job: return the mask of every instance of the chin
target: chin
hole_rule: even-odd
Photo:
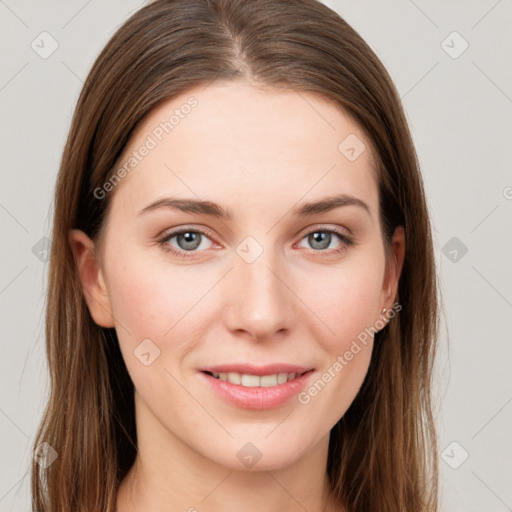
[[[302,433],[297,432],[297,436],[290,436],[286,429],[277,432],[283,426],[278,426],[276,430],[272,432],[276,425],[269,429],[268,425],[258,428],[253,427],[244,434],[223,440],[209,439],[214,450],[205,452],[204,445],[200,447],[203,456],[218,464],[235,471],[274,471],[284,469],[296,463],[303,457],[316,445],[318,441],[307,441],[302,425]]]

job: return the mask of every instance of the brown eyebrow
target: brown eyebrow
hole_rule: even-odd
[[[152,203],[138,212],[138,216],[162,208],[176,209],[185,213],[202,214],[224,219],[232,219],[233,217],[230,211],[213,202],[191,199],[163,198]],[[293,208],[292,215],[302,217],[323,213],[344,206],[359,206],[371,215],[371,209],[365,202],[353,196],[345,194],[329,197],[316,201],[305,203]]]
[[[362,200],[353,196],[346,194],[339,195],[328,197],[321,200],[305,203],[296,207],[292,211],[292,215],[297,216],[309,216],[330,211],[337,208],[347,206],[357,206],[363,208],[367,213],[371,215],[371,208]]]
[[[205,201],[189,199],[165,198],[156,201],[152,203],[138,212],[138,215],[142,215],[154,210],[162,208],[167,208],[176,209],[186,213],[210,215],[217,218],[232,219],[232,214],[217,204],[209,201]]]

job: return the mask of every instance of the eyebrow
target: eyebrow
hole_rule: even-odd
[[[138,215],[143,215],[156,210],[163,209],[175,209],[186,213],[206,215],[221,219],[232,219],[233,216],[231,212],[216,203],[209,201],[168,197],[155,201],[138,212]],[[316,214],[328,212],[334,209],[346,206],[356,206],[361,208],[371,215],[371,208],[362,200],[351,195],[344,194],[324,198],[316,201],[304,203],[293,208],[292,215],[302,217],[311,216]]]

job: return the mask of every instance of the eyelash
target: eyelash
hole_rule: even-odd
[[[196,251],[182,251],[170,246],[167,242],[178,235],[185,233],[195,233],[200,234],[210,239],[213,237],[210,232],[197,229],[182,228],[166,235],[158,240],[158,244],[162,246],[163,250],[176,256],[188,258],[195,256]],[[332,250],[312,250],[317,253],[338,254],[344,251],[349,246],[354,245],[355,241],[353,237],[334,228],[320,227],[306,233],[301,237],[300,241],[314,233],[330,233],[338,236],[343,245],[340,248]]]

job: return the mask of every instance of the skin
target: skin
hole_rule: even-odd
[[[124,152],[121,163],[143,144],[149,133],[193,95],[199,103],[116,187],[100,245],[95,245],[82,231],[72,230],[69,237],[92,318],[100,326],[116,328],[123,357],[135,387],[138,458],[120,487],[117,512],[175,510],[222,511],[335,510],[328,496],[326,474],[329,432],[354,400],[367,372],[373,344],[372,338],[307,405],[294,398],[278,408],[256,411],[231,406],[207,387],[198,373],[200,366],[244,361],[257,365],[282,362],[314,367],[308,386],[318,380],[350,347],[359,334],[382,318],[382,308],[392,308],[405,252],[404,230],[397,227],[387,259],[380,224],[376,172],[369,141],[357,125],[335,105],[316,94],[258,87],[238,80],[197,87],[159,106],[144,120]],[[153,202],[168,196],[212,201],[231,211],[232,220],[162,208],[139,216],[138,212]],[[190,258],[167,253],[157,239],[180,227],[210,231]],[[316,200],[343,193],[365,201],[370,211],[354,204],[304,217],[292,216],[293,207]],[[306,235],[333,227],[353,236],[354,245],[347,245],[334,234],[327,249]],[[355,161],[349,161],[337,148],[348,134],[355,134],[367,147]],[[151,339],[161,354],[147,367],[133,353],[144,339]],[[236,248],[250,235],[264,250],[251,264],[238,255]],[[236,453],[250,441],[263,455],[253,468],[244,467]],[[186,253],[183,237],[173,237],[166,245]]]

